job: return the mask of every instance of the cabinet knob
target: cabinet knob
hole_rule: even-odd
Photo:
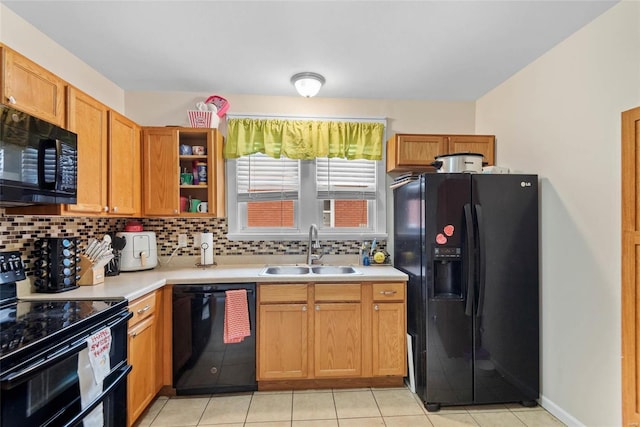
[[[15,104],[17,103],[16,99],[12,96],[8,96],[7,101],[8,99],[9,104]]]
[[[320,306],[319,305],[315,305],[315,309],[316,311],[320,311]]]
[[[305,312],[307,311],[307,307],[305,304],[302,308],[302,311]]]
[[[377,311],[379,311],[379,305],[377,304],[374,305],[374,310]]]
[[[174,214],[178,214],[178,210],[176,209],[174,209],[173,212]]]
[[[118,210],[118,208],[117,207],[113,207],[112,211],[115,212],[119,211]]]
[[[109,211],[109,207],[107,206],[105,206],[104,209],[105,212],[108,212]]]

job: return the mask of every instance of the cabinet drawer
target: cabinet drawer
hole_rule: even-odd
[[[372,290],[373,288],[373,301],[404,301],[405,295],[406,285],[403,283],[373,283]]]
[[[269,285],[259,285],[259,303],[276,303],[299,302],[307,302],[307,292],[308,284],[271,284]]]
[[[129,321],[129,327],[136,324],[142,320],[152,315],[155,311],[156,301],[156,296],[154,291],[148,294],[135,300],[129,304],[129,310],[133,313],[133,317]]]
[[[354,284],[332,283],[315,284],[315,302],[328,301],[361,301],[361,287],[360,283]]]

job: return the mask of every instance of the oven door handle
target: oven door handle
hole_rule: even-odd
[[[83,340],[67,346],[60,350],[30,365],[26,368],[17,372],[11,373],[0,378],[0,382],[2,390],[9,390],[31,378],[34,374],[51,366],[66,358],[68,358],[70,354],[78,353],[83,349],[87,347],[87,341]]]
[[[132,369],[132,365],[127,365],[120,368],[122,372],[118,375],[117,379],[110,384],[101,394],[88,405],[77,415],[64,426],[69,427],[75,426],[81,423],[83,419],[101,403],[104,401],[105,397],[109,395],[114,390],[124,381]]]

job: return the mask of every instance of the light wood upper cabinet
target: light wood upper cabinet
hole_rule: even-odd
[[[387,173],[396,170],[410,170],[414,168],[429,168],[437,155],[446,154],[447,150],[447,140],[445,136],[435,135],[419,135],[397,134],[388,141],[387,146]]]
[[[448,147],[449,153],[453,153],[466,152],[483,154],[484,158],[483,161],[490,165],[494,165],[495,153],[495,137],[491,135],[454,135],[448,137]]]
[[[224,162],[222,155],[223,138],[216,129],[190,128],[169,128],[152,127],[143,129],[143,214],[150,216],[214,216],[221,217],[225,216]],[[180,184],[180,173],[182,169],[192,173],[194,161],[206,164],[207,172],[207,183],[191,184]],[[196,199],[209,203],[207,212],[180,212],[180,197]],[[206,147],[206,153],[202,155],[179,155],[179,145]]]
[[[73,205],[66,205],[66,211],[70,213],[83,214],[100,214],[107,211],[107,182],[108,178],[107,167],[108,132],[108,107],[74,87],[68,87],[67,95],[68,119],[67,128],[78,135],[78,176],[77,203]]]
[[[435,157],[441,155],[462,152],[469,152],[483,154],[485,162],[489,165],[493,165],[495,160],[495,137],[491,135],[441,135],[419,134],[394,134],[387,142],[387,173],[402,172],[432,172],[436,169],[430,164],[435,161]]]
[[[141,210],[141,165],[140,142],[140,129],[137,124],[115,111],[109,111],[109,128],[108,189],[108,201],[109,213],[113,215],[139,215]]]
[[[2,102],[64,128],[65,122],[65,81],[21,55],[5,46],[0,45],[3,65],[1,78]]]
[[[142,151],[143,165],[143,213],[147,215],[174,216],[179,214],[179,172],[177,134],[177,130],[168,128],[143,129]]]

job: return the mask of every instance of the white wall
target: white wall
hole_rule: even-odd
[[[17,15],[10,9],[0,3],[0,42],[11,48],[70,83],[79,89],[95,98],[116,111],[124,113],[124,90],[119,87],[48,37],[40,31]]]
[[[358,99],[305,98],[299,97],[217,94],[229,100],[230,108],[228,113],[243,114],[263,114],[301,116],[346,117],[370,117],[387,118],[388,122],[387,136],[397,132],[411,133],[428,132],[435,133],[458,132],[473,132],[475,124],[475,102],[458,102]],[[126,114],[139,124],[147,126],[156,125],[177,125],[188,126],[187,110],[193,109],[196,102],[205,100],[211,93],[167,92],[126,92]]]
[[[497,134],[497,157],[499,163],[522,171],[539,173],[541,182],[542,405],[571,425],[621,426],[621,281],[620,112],[640,105],[640,1],[623,1],[477,101],[476,132]]]
[[[387,138],[396,133],[473,133],[475,125],[475,102],[460,102],[389,100],[312,98],[272,96],[217,94],[226,98],[231,106],[228,113],[326,117],[371,117],[387,119]],[[212,93],[163,92],[126,92],[126,106],[127,116],[143,126],[160,126],[171,125],[188,126],[187,110],[194,108],[196,102],[205,100]],[[393,203],[392,192],[388,191],[386,202],[387,230],[388,236],[387,245],[388,251],[393,252]],[[391,183],[391,178],[387,176],[387,184]],[[220,127],[224,130],[224,122]]]

